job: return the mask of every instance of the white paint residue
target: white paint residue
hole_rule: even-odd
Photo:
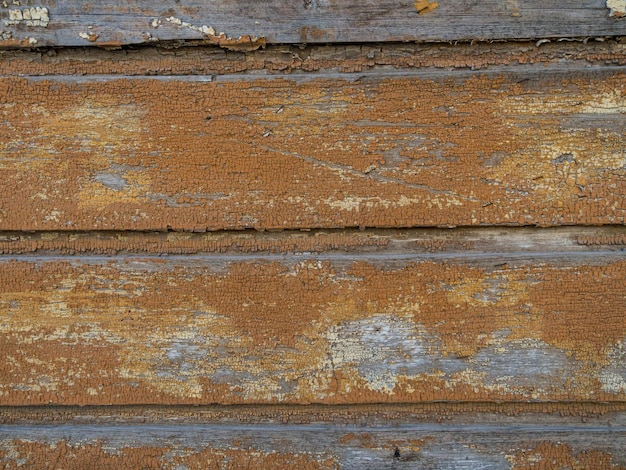
[[[626,389],[626,383],[621,375],[617,373],[613,372],[609,370],[604,370],[599,373],[599,379],[602,384],[602,389],[606,392],[616,394],[623,393]]]
[[[626,97],[622,96],[620,90],[616,90],[611,93],[604,93],[596,97],[594,101],[586,103],[583,109],[583,113],[602,114],[626,114]]]
[[[207,36],[215,36],[216,34],[214,28],[205,25],[197,26],[187,22],[183,22],[181,19],[171,16],[166,19],[166,21],[176,25],[196,31],[200,32]],[[160,23],[160,22],[155,25],[153,21],[153,27],[157,27]],[[224,35],[221,32],[220,35]]]
[[[618,18],[622,18],[626,17],[626,0],[607,0],[606,5],[610,10],[609,17]]]
[[[615,394],[620,394],[626,392],[626,350],[623,341],[620,341],[607,353],[608,365],[602,368],[598,374],[598,378],[602,384],[603,391]]]
[[[34,26],[47,27],[49,23],[49,12],[47,8],[43,7],[31,7],[23,10],[17,9],[9,10],[9,19],[4,21],[5,25],[14,25],[23,24],[27,26]]]
[[[412,376],[426,373],[430,364],[423,339],[413,323],[399,317],[388,315],[380,315],[371,318],[349,322],[334,328],[329,332],[327,337],[331,346],[331,354],[334,367],[343,368],[355,368],[361,377],[366,381],[369,388],[376,391],[392,392],[400,376]]]

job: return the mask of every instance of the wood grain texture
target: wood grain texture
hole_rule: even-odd
[[[0,352],[0,468],[516,468],[626,468],[626,177],[626,57],[624,0],[433,1],[422,0],[258,2],[181,0],[103,2],[0,1]]]
[[[431,245],[420,239],[341,235],[333,239],[310,233],[309,239],[285,244],[289,252],[296,246],[314,246],[317,239],[330,249],[319,253],[282,253],[266,240],[264,251],[255,252],[255,246],[241,249],[236,242],[221,241],[227,252],[158,256],[148,253],[110,257],[98,255],[5,255],[0,263],[1,348],[7,356],[0,370],[0,403],[6,405],[65,404],[315,403],[319,404],[448,401],[624,401],[626,390],[623,350],[626,271],[622,236],[581,233],[582,238],[560,237],[557,230],[551,241],[536,242],[547,235],[540,229],[534,243],[532,236],[500,243],[500,253],[473,248],[469,237],[449,244],[433,236]]]
[[[266,43],[320,43],[410,41],[451,41],[556,37],[621,36],[626,34],[626,23],[620,22],[604,0],[568,0],[486,1],[456,0],[440,3],[423,0],[381,0],[364,2],[307,0],[286,4],[277,0],[252,3],[239,0],[232,0],[209,3],[200,0],[166,1],[131,0],[121,5],[115,2],[105,1],[87,3],[71,0],[61,2],[22,0],[19,6],[5,1],[0,8],[2,23],[2,47],[84,46],[96,45],[112,47],[130,44],[152,44],[162,41],[193,40],[230,47],[258,47]]]
[[[496,425],[457,425],[433,423],[389,427],[302,425],[262,425],[114,426],[0,427],[0,463],[7,469],[19,468],[25,465],[29,468],[155,468],[188,469],[272,468],[319,469],[354,468],[377,469],[419,468],[466,469],[486,468],[495,469],[571,468],[626,469],[626,430],[625,426],[599,427],[584,424],[564,425],[557,418],[549,424],[537,425],[519,418]]]
[[[1,115],[5,123],[0,129],[0,175],[5,183],[0,190],[0,230],[175,230],[196,231],[251,228],[259,229],[489,225],[624,224],[625,194],[624,125],[626,121],[626,77],[620,67],[580,68],[519,66],[512,71],[495,68],[485,72],[459,71],[378,72],[261,78],[257,76],[95,77],[3,78],[0,82]]]

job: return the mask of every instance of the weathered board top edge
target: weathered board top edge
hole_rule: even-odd
[[[85,4],[76,0],[59,2],[26,0],[21,2],[1,2],[0,7],[0,48],[63,46],[87,46],[116,47],[132,44],[154,44],[170,41],[198,41],[231,49],[255,49],[272,43],[295,44],[406,41],[459,41],[534,38],[617,36],[626,35],[625,7],[619,0],[545,1],[474,2],[467,0],[440,2],[425,0],[384,1],[360,3],[343,1],[304,0],[295,4],[288,4],[275,0],[250,4],[241,0],[231,0],[208,4],[199,0],[151,2],[147,0],[134,0],[120,4],[108,1]]]

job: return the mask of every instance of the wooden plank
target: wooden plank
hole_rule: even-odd
[[[190,230],[440,226],[501,224],[508,225],[621,224],[625,221],[624,143],[626,76],[621,67],[582,68],[565,66],[528,66],[482,71],[416,71],[302,75],[280,78],[241,76],[136,77],[132,78],[56,76],[45,78],[3,78],[0,82],[1,113],[5,123],[0,129],[0,175],[5,183],[0,190],[0,230]]]
[[[383,469],[412,468],[472,469],[577,468],[618,469],[626,468],[626,426],[565,425],[558,418],[547,424],[538,425],[519,417],[496,425],[454,425],[435,422],[394,427],[306,425],[221,425],[50,426],[0,426],[0,463],[9,469],[25,466],[29,468],[89,468],[96,465],[100,468],[262,468],[324,469],[347,468]]]
[[[244,252],[180,255],[129,254],[110,257],[86,253],[74,256],[48,254],[3,256],[0,265],[1,347],[6,359],[0,367],[0,405],[66,404],[321,403],[360,403],[499,400],[504,401],[623,401],[626,396],[626,377],[622,347],[626,331],[625,309],[626,265],[621,238],[584,234],[579,238],[543,230],[534,239],[552,236],[552,240],[534,244],[533,237],[512,237],[498,244],[500,252],[475,249],[461,237],[449,246],[433,237],[432,244],[404,238],[378,243],[344,235],[335,238],[335,246],[321,253],[282,253],[269,242],[264,251],[251,254],[259,245],[241,249],[234,241],[219,243]],[[289,252],[312,243],[285,242]]]
[[[230,47],[260,47],[266,43],[317,43],[411,41],[457,41],[557,37],[622,36],[626,34],[626,23],[617,19],[624,13],[622,3],[611,0],[535,0],[502,2],[495,0],[476,2],[469,0],[456,0],[445,2],[414,0],[363,2],[307,0],[287,5],[277,0],[269,0],[253,4],[240,0],[227,0],[208,4],[200,0],[185,0],[174,3],[133,0],[123,4],[107,1],[85,3],[74,0],[60,2],[22,0],[19,5],[6,1],[0,7],[3,47],[82,46],[97,45],[110,47],[128,44],[153,44],[161,41],[194,40]]]
[[[599,38],[586,41],[556,41],[542,44],[538,48],[535,42],[501,42],[451,45],[446,43],[432,44],[394,43],[298,47],[300,46],[275,45],[259,50],[247,52],[234,52],[212,47],[188,47],[172,49],[158,46],[147,48],[112,50],[97,48],[63,48],[43,51],[17,50],[0,50],[0,75],[16,76],[35,75],[74,75],[78,76],[101,75],[139,76],[144,75],[214,75],[256,73],[265,73],[290,75],[301,72],[312,73],[354,73],[378,70],[428,68],[449,70],[454,69],[484,69],[496,66],[529,65],[533,64],[583,67],[607,65],[620,66],[626,65],[626,47],[618,40]]]

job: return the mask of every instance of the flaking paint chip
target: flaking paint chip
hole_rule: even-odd
[[[82,39],[88,40],[90,42],[95,42],[98,38],[99,37],[98,34],[92,32],[90,33],[81,32],[79,35]]]
[[[432,2],[428,0],[416,0],[414,3],[415,8],[418,14],[422,15],[428,13],[432,11],[438,7],[438,2]]]
[[[611,11],[609,13],[609,17],[616,18],[626,18],[626,0],[607,0],[606,4],[607,8]]]
[[[24,24],[27,26],[36,26],[47,27],[49,22],[49,12],[47,8],[43,7],[32,7],[21,10],[22,9],[15,9],[9,10],[9,19],[4,21],[5,25],[13,25]]]

